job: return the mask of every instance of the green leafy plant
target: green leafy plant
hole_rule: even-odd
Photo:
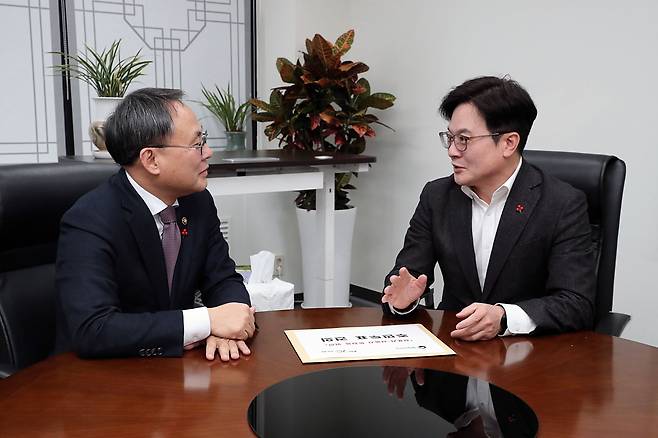
[[[343,61],[342,57],[351,47],[354,40],[354,30],[349,30],[340,36],[333,44],[317,33],[312,40],[306,39],[306,52],[302,52],[302,59],[294,64],[285,58],[277,58],[276,65],[281,78],[287,85],[273,89],[267,102],[256,98],[249,101],[255,108],[252,118],[257,121],[270,123],[264,131],[269,140],[278,139],[283,149],[292,149],[316,151],[326,153],[340,153],[361,154],[366,148],[366,138],[375,136],[375,130],[369,125],[378,124],[391,128],[382,123],[376,115],[367,112],[371,108],[383,110],[393,106],[396,97],[389,93],[371,93],[369,81],[358,76],[370,69],[363,62]],[[350,209],[347,191],[355,188],[350,182],[352,174],[336,174],[336,209]],[[297,206],[308,210],[315,209],[315,191],[302,191],[296,199]]]
[[[227,132],[238,132],[244,130],[244,122],[251,108],[251,104],[246,102],[238,106],[231,92],[230,87],[225,91],[220,89],[215,85],[216,91],[208,90],[202,86],[202,93],[206,102],[199,102],[215,116],[224,126]]]
[[[144,75],[143,71],[152,61],[140,58],[141,49],[133,56],[122,59],[119,52],[121,40],[120,39],[113,42],[109,48],[104,50],[99,53],[86,45],[86,53],[73,55],[62,52],[49,52],[64,56],[65,64],[56,65],[51,67],[61,72],[66,72],[88,84],[95,89],[99,97],[123,97],[129,85],[138,77]]]

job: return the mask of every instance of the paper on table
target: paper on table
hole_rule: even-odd
[[[327,362],[376,359],[452,355],[456,353],[420,324],[402,324],[398,325],[355,327],[347,327],[320,329],[292,330],[286,330],[285,333],[303,363]]]

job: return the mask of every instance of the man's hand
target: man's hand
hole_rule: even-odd
[[[416,377],[416,381],[420,386],[424,386],[424,369],[417,368],[397,367],[385,366],[383,369],[382,377],[387,387],[389,395],[395,394],[399,400],[404,397],[404,392],[408,377],[413,373]]]
[[[405,267],[399,269],[399,275],[391,275],[390,280],[391,284],[384,289],[384,293],[382,299],[382,303],[388,303],[397,309],[403,310],[413,303],[418,300],[425,290],[427,285],[427,277],[424,273],[417,278],[413,277]]]
[[[245,356],[250,355],[251,351],[250,350],[244,341],[240,340],[226,339],[210,335],[206,340],[206,358],[209,360],[213,360],[215,356],[215,352],[218,351],[220,359],[225,362],[229,361],[232,359],[240,359],[240,353]]]
[[[210,317],[211,335],[221,338],[239,340],[245,340],[253,336],[255,329],[255,317],[254,319],[255,308],[242,303],[229,303],[208,309],[209,317]]]
[[[496,337],[500,329],[500,325],[501,319],[504,313],[504,308],[501,306],[475,302],[466,307],[456,314],[457,318],[463,319],[456,326],[454,331],[451,332],[451,337],[467,341],[486,340]]]

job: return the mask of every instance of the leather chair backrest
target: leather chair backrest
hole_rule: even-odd
[[[0,365],[21,369],[46,357],[53,352],[55,336],[55,261],[60,219],[79,197],[101,183],[118,170],[117,166],[106,163],[82,163],[63,159],[61,163],[33,165],[18,165],[0,166]]]
[[[621,206],[626,171],[625,162],[614,156],[568,152],[526,150],[523,154],[524,159],[546,172],[584,192],[587,198],[590,223],[592,227],[592,239],[596,254],[596,265],[597,285],[596,308],[597,321],[612,310],[617,246]]]

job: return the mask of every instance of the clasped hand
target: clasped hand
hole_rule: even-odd
[[[209,337],[205,339],[206,353],[207,360],[213,360],[215,356],[215,352],[218,352],[221,360],[226,362],[232,359],[240,359],[240,354],[248,356],[251,352],[244,340],[253,336],[256,329],[254,316],[255,308],[242,303],[228,303],[212,308],[208,308],[211,328],[211,333]],[[186,351],[192,349],[205,341],[201,341],[185,346]]]
[[[240,340],[245,340],[253,336],[255,329],[255,308],[242,303],[229,303],[208,309],[210,320],[211,335],[221,338]]]

